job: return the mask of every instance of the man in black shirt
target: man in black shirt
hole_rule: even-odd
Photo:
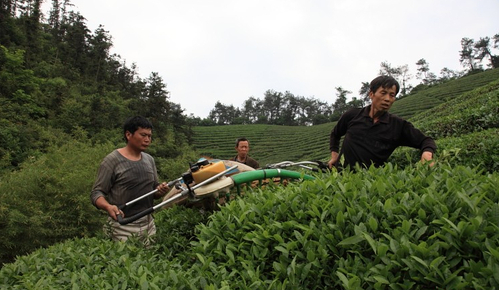
[[[396,148],[400,146],[408,146],[420,149],[422,162],[431,160],[436,149],[436,145],[433,139],[425,135],[410,123],[397,116],[388,113],[400,89],[399,84],[392,76],[379,76],[370,83],[369,96],[372,102],[368,107],[351,109],[342,115],[330,135],[330,144],[331,158],[328,163],[330,167],[334,166],[353,167],[357,164],[368,167],[372,164],[379,166],[383,165]],[[345,136],[340,152],[339,145],[341,136]],[[339,165],[342,155],[345,163]]]

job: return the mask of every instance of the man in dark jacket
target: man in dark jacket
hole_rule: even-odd
[[[409,122],[388,112],[396,98],[400,88],[399,83],[391,76],[379,76],[370,83],[369,96],[372,102],[368,107],[351,109],[342,115],[330,135],[330,144],[331,158],[328,163],[330,167],[354,167],[356,163],[367,168],[371,165],[380,166],[384,164],[396,148],[400,146],[408,146],[421,149],[421,162],[431,161],[437,146],[431,137],[426,136]],[[340,152],[339,145],[341,137],[345,136]],[[344,157],[344,162],[340,165],[342,157]]]

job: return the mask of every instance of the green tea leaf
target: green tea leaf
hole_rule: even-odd
[[[371,229],[375,232],[376,232],[378,228],[378,224],[377,220],[373,217],[371,216],[369,220],[369,225]]]
[[[372,277],[378,282],[383,284],[387,284],[387,285],[391,283],[384,277],[380,275],[376,275]]]
[[[365,239],[363,235],[356,235],[347,238],[338,243],[338,246],[342,246],[356,244],[360,242],[365,240]]]
[[[377,247],[376,243],[368,233],[363,233],[364,238],[366,239],[373,250],[376,255],[377,253]]]

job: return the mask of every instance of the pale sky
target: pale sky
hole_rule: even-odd
[[[459,62],[460,41],[464,36],[476,40],[482,37],[492,37],[499,32],[499,0],[493,0],[295,0],[215,0],[211,1],[203,0],[72,0],[73,10],[78,11],[87,19],[87,26],[93,32],[101,23],[112,37],[113,47],[110,52],[119,54],[129,67],[135,62],[141,78],[146,78],[153,72],[158,72],[167,86],[171,101],[181,105],[185,112],[205,119],[217,101],[242,108],[243,102],[251,96],[263,100],[265,91],[270,89],[280,92],[289,91],[296,96],[313,97],[331,104],[336,99],[336,86],[353,92],[348,97],[357,96],[362,82],[368,82],[378,75],[381,62],[385,61],[394,66],[409,65],[410,73],[416,75],[416,62],[423,57],[429,64],[430,70],[438,76],[443,67],[459,71],[463,69]],[[414,76],[413,83],[420,83]]]

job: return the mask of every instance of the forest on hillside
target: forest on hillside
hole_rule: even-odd
[[[16,168],[27,159],[47,152],[48,148],[60,145],[72,139],[87,140],[94,143],[121,140],[121,136],[116,136],[126,118],[133,115],[143,115],[150,119],[154,126],[155,140],[169,144],[170,151],[164,153],[165,157],[176,155],[176,148],[189,143],[192,136],[191,126],[180,105],[170,101],[170,94],[162,77],[153,71],[145,80],[138,75],[135,64],[129,64],[117,54],[109,54],[113,44],[111,34],[101,25],[92,33],[87,26],[85,17],[72,9],[70,1],[53,1],[49,15],[43,15],[40,9],[42,1],[1,1],[0,14],[0,138],[0,169],[9,171]]]

